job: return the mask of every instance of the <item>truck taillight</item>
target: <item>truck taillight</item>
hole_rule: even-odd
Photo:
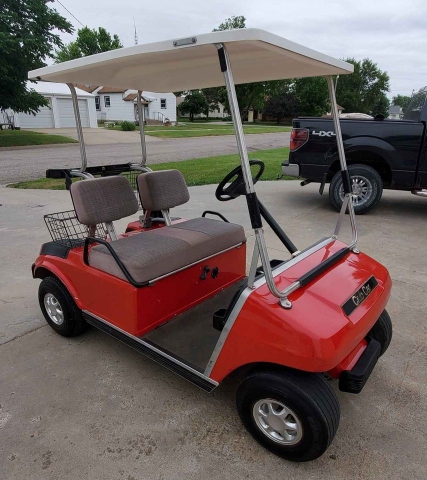
[[[308,141],[309,135],[309,131],[308,129],[298,128],[293,128],[291,132],[290,143],[290,150],[291,152],[296,150],[306,143]]]

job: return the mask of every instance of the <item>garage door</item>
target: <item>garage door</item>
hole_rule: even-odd
[[[75,121],[73,105],[71,99],[64,99],[58,98],[57,101],[59,116],[59,120],[60,128],[75,127]],[[89,120],[88,103],[86,99],[79,100],[78,103],[80,112],[82,127],[89,127]]]
[[[41,107],[39,111],[35,116],[31,114],[19,113],[18,115],[18,119],[20,127],[25,128],[54,128],[53,113],[50,107]]]

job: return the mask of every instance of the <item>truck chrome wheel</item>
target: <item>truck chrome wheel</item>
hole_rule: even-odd
[[[373,191],[373,187],[371,182],[365,177],[359,175],[351,177],[352,191],[352,200],[354,206],[358,206],[362,205],[368,201],[372,195]],[[343,202],[345,195],[343,185],[341,185],[339,192],[340,197]]]
[[[62,308],[59,302],[55,296],[51,293],[47,293],[44,298],[44,305],[47,313],[50,319],[57,325],[61,325],[64,321],[64,316]]]
[[[276,442],[283,445],[293,445],[299,442],[302,437],[302,427],[301,423],[296,415],[292,410],[282,403],[276,400],[268,399],[263,399],[256,402],[253,407],[253,414],[256,424],[259,428],[267,437]]]

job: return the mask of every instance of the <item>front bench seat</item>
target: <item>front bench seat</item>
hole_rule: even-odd
[[[150,231],[137,233],[111,242],[111,245],[135,282],[146,283],[231,248],[241,245],[246,240],[242,226],[211,219],[197,218]],[[77,216],[80,222],[88,226],[112,221],[136,213],[139,207],[130,184],[123,176],[83,180],[72,184],[71,193]],[[88,264],[121,279],[126,280],[122,271],[108,250],[104,245],[96,245],[89,250]],[[187,201],[182,189],[175,189],[175,195],[168,191],[168,200],[162,199],[162,206],[174,204],[178,201]],[[187,194],[188,190],[182,177]]]

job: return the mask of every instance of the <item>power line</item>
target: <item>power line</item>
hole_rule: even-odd
[[[74,18],[74,19],[84,27],[86,26],[72,14],[60,1],[61,0],[55,0]]]

